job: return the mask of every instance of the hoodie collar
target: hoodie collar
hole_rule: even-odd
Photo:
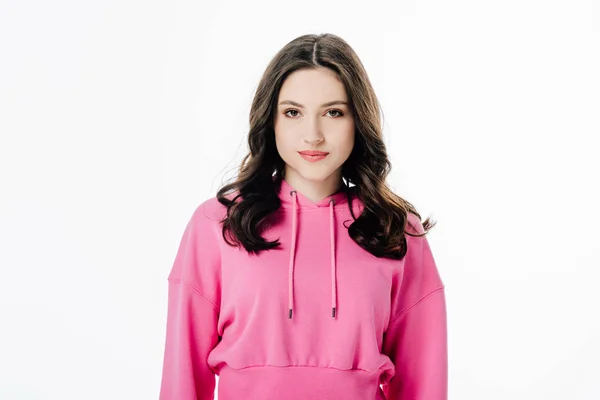
[[[283,207],[292,209],[292,219],[291,246],[289,265],[288,282],[288,319],[292,318],[294,295],[294,276],[295,260],[296,242],[298,226],[298,212],[304,210],[317,209],[329,210],[329,228],[330,250],[331,282],[331,294],[332,318],[336,318],[337,306],[337,273],[335,251],[336,234],[335,225],[335,214],[334,209],[337,205],[348,203],[347,194],[343,187],[333,194],[315,202],[309,199],[296,190],[286,181],[282,177],[278,194]]]
[[[345,187],[343,186],[336,192],[324,198],[314,202],[291,186],[284,178],[280,178],[281,185],[279,189],[279,197],[282,203],[282,206],[286,208],[292,208],[295,202],[298,208],[309,209],[328,208],[332,199],[335,205],[337,206],[348,203]],[[296,199],[292,198],[291,191],[295,191]]]

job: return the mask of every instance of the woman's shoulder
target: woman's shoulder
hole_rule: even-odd
[[[420,234],[424,232],[424,228],[420,218],[415,214],[409,211],[407,213],[407,228],[411,230],[411,233],[416,233]]]
[[[194,217],[199,220],[206,220],[205,222],[209,223],[209,221],[219,222],[223,220],[227,213],[227,207],[218,201],[218,197],[214,196],[203,200],[196,208],[194,212]]]

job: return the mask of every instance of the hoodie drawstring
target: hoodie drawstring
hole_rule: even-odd
[[[289,269],[289,296],[288,300],[289,306],[289,313],[288,318],[292,318],[294,287],[294,263],[297,232],[297,202],[296,191],[292,190],[289,195],[293,197],[292,226],[292,232],[291,247]],[[334,210],[335,200],[331,199],[329,203],[330,213],[330,243],[332,290],[332,317],[335,319],[337,307],[337,280],[335,252],[335,235]]]
[[[288,300],[289,306],[289,318],[292,319],[293,299],[293,292],[294,284],[293,286],[294,268],[294,261],[296,240],[297,228],[297,205],[296,190],[290,192],[290,194],[294,199],[293,203],[292,220],[292,232],[291,247],[289,269],[288,277],[289,281],[289,289],[288,287],[289,296]]]
[[[335,250],[335,242],[334,209],[334,204],[335,202],[332,198],[329,203],[330,205],[330,245],[331,263],[332,285],[332,317],[335,318],[337,305],[336,301],[337,293],[337,278],[336,273]]]

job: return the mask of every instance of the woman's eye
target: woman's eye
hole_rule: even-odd
[[[293,109],[289,109],[283,114],[293,118],[294,117],[297,115],[289,115],[289,113],[298,113],[298,111]],[[341,111],[337,110],[329,110],[328,113],[337,113],[334,117],[342,116],[343,115]]]

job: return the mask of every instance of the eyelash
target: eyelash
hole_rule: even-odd
[[[334,111],[340,114],[337,116],[340,117],[344,115],[342,112],[342,111],[335,109],[331,109],[333,110],[329,110],[328,113]],[[291,111],[294,111],[298,112],[298,110],[294,109],[289,109],[285,111],[284,113],[287,117],[287,113]],[[292,117],[288,116],[288,118],[295,118],[293,117]],[[336,117],[335,117],[333,118],[338,118]]]

